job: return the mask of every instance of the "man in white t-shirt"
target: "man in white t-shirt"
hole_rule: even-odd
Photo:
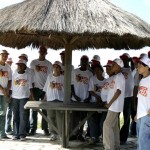
[[[10,102],[9,97],[9,92],[11,84],[12,76],[12,74],[10,66],[7,63],[6,65],[6,61],[8,57],[9,53],[5,50],[1,50],[0,53],[0,139],[7,139],[8,137],[6,135],[5,130],[5,126],[6,114],[8,103]]]
[[[80,60],[80,68],[75,69],[72,78],[72,101],[78,103],[82,103],[91,101],[90,100],[91,96],[88,90],[89,88],[89,82],[91,77],[93,76],[91,70],[90,72],[87,68],[89,64],[89,60],[88,56],[84,55],[83,55]],[[73,111],[72,115],[72,119],[71,124],[72,122],[72,128],[74,129],[79,122],[86,116],[86,112]],[[83,127],[81,127],[77,134],[73,136],[77,136],[78,139],[82,141],[84,141],[84,139],[82,135],[83,131]],[[77,116],[79,117],[76,117]]]
[[[123,115],[124,121],[123,125],[120,130],[120,143],[121,145],[126,143],[127,141],[128,135],[129,135],[130,119],[131,111],[131,107],[133,96],[134,80],[132,73],[131,66],[130,68],[129,63],[131,59],[128,53],[125,53],[119,57],[123,60],[124,66],[122,70],[122,72],[125,78],[125,91],[124,104]]]
[[[34,75],[34,88],[33,90],[34,94],[34,98],[37,102],[38,101],[41,99],[43,91],[44,86],[46,82],[47,77],[51,72],[52,74],[53,70],[52,63],[46,59],[47,52],[47,48],[43,46],[41,46],[39,50],[39,58],[31,61],[30,67],[33,71]],[[37,127],[37,112],[32,110],[31,112],[30,129],[30,134],[33,135],[36,133]],[[44,129],[44,134],[47,135],[49,135],[48,126],[47,122],[42,117],[42,121],[41,126],[43,131]],[[46,109],[41,111],[46,115],[47,115]]]
[[[137,119],[137,128],[138,144],[138,150],[149,150],[150,148],[150,60],[146,54],[143,58],[141,58],[139,63],[138,64],[138,70],[139,74],[143,76],[139,84],[138,97],[137,115],[136,115],[135,119]]]
[[[111,79],[106,81],[108,82],[109,80],[108,87],[107,100],[107,104],[104,106],[109,109],[105,120],[103,126],[103,142],[105,150],[110,150],[119,149],[120,145],[119,130],[119,122],[118,124],[119,119],[119,115],[123,110],[124,101],[125,87],[125,79],[122,73],[121,73],[123,65],[123,61],[120,59],[115,59],[113,62],[111,70],[114,75],[109,78]]]

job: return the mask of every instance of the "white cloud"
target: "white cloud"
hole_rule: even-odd
[[[148,7],[150,7],[150,0],[143,0],[144,5]]]

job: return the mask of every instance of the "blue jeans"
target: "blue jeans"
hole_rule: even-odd
[[[137,125],[137,131],[138,141],[138,145],[137,149],[140,150],[150,150],[150,116],[148,115],[147,115],[143,117],[139,119],[138,118]]]
[[[132,97],[127,97],[126,99],[125,97],[124,104],[123,113],[124,123],[121,129],[120,130],[120,141],[122,142],[126,142],[129,134],[130,120],[131,109]]]
[[[38,121],[37,111],[35,111],[31,110],[31,114],[29,115],[31,115],[30,124],[30,129],[32,129],[36,131],[37,129],[37,119]],[[43,90],[38,88],[34,88],[33,90],[34,94],[34,97],[36,101],[39,101],[42,95],[43,91]],[[48,124],[42,116],[42,120],[41,124],[42,130],[47,129],[48,129]],[[42,110],[43,114],[45,114],[47,117],[47,111],[46,110]]]
[[[11,101],[8,105],[7,110],[6,120],[5,129],[6,132],[11,132],[12,130],[11,124],[12,116],[12,99]]]
[[[5,96],[1,95],[0,96],[0,138],[1,138],[6,136],[5,131],[5,122],[6,118],[7,104],[8,106],[7,102],[7,98]]]
[[[13,109],[14,121],[13,132],[13,136],[17,137],[18,139],[21,135],[21,137],[25,137],[26,136],[26,132],[27,118],[27,111],[28,110],[24,109],[24,106],[29,99],[27,98],[21,99],[17,99],[13,98]]]

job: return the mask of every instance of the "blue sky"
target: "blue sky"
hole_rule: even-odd
[[[75,67],[76,67],[79,65],[79,61],[78,59],[78,63],[76,58],[80,58],[82,54],[83,55],[88,55],[90,60],[91,60],[93,55],[97,54],[101,57],[101,61],[102,65],[106,64],[107,60],[110,59],[112,59],[112,60],[118,57],[123,53],[126,52],[130,54],[130,56],[139,56],[141,52],[142,53],[148,53],[146,52],[150,50],[150,47],[146,47],[140,50],[124,51],[126,50],[115,51],[112,49],[91,50],[85,51],[73,51],[73,55],[72,62]],[[119,7],[138,16],[143,20],[150,24],[150,0],[109,0],[113,3]],[[38,51],[34,49],[31,50],[31,47],[28,47],[17,52],[15,49],[8,48],[4,48],[8,50],[12,58],[13,55],[13,59],[17,61],[20,54],[21,53],[26,53],[29,57],[29,65],[30,61],[38,57]],[[48,53],[47,57],[52,63],[57,60],[60,60],[60,58],[59,54],[61,50],[57,51],[53,50],[49,50]],[[13,4],[16,3],[23,1],[24,0],[0,0],[0,9]],[[2,47],[0,44],[0,49],[5,47]],[[111,58],[110,58],[110,54],[111,54]]]

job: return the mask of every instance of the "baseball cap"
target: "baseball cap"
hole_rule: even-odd
[[[139,57],[139,59],[140,59],[147,55],[148,54],[142,53],[141,53]]]
[[[12,62],[13,64],[13,62],[12,58],[8,58],[6,62]]]
[[[6,51],[8,50],[0,50],[0,54],[5,54],[9,55],[10,54]]]
[[[15,64],[19,65],[17,64],[22,64],[26,65],[26,61],[22,59],[21,59]]]
[[[55,65],[61,66],[60,67],[62,70],[62,65],[60,61],[56,61],[53,63],[53,67]]]
[[[91,61],[100,61],[100,57],[98,55],[94,55]]]
[[[25,57],[28,62],[28,56],[25,54],[21,54],[18,58],[22,59],[21,58],[21,57]]]
[[[140,62],[144,63],[146,65],[150,68],[150,58],[149,60],[148,55],[146,55],[140,59]]]
[[[120,57],[122,60],[128,60],[130,57],[131,56],[127,53],[122,54]]]
[[[63,51],[59,54],[62,55],[66,54],[65,53],[65,51]]]
[[[124,67],[124,64],[122,60],[118,58],[116,58],[113,62],[117,63],[121,68]]]
[[[113,61],[109,60],[108,60],[106,65],[102,66],[105,67],[110,66],[111,68]]]
[[[135,62],[139,62],[140,59],[137,57],[132,57],[132,61]]]

